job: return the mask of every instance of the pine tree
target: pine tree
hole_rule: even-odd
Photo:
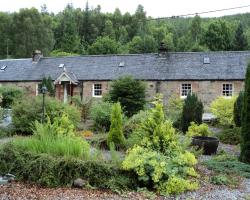
[[[196,124],[200,124],[202,123],[203,105],[201,101],[199,100],[195,94],[190,94],[190,92],[185,100],[182,113],[182,129],[183,133],[185,133],[190,125],[191,122],[195,122]]]
[[[246,36],[245,37],[244,32],[242,24],[240,23],[237,28],[235,33],[234,46],[234,50],[241,51],[246,50],[248,46],[248,44]]]
[[[238,97],[234,104],[234,122],[237,127],[240,127],[241,125],[241,120],[242,106],[243,102],[244,94],[243,92],[240,92]]]
[[[111,124],[110,129],[108,135],[107,142],[110,147],[111,143],[115,143],[113,144],[118,148],[124,146],[125,140],[124,133],[123,135],[122,118],[122,111],[120,103],[118,102],[119,103],[115,103],[112,107],[111,120]]]
[[[42,87],[45,86],[46,86],[48,92],[50,96],[54,96],[55,94],[55,90],[54,85],[50,76],[46,78],[45,76],[42,80],[42,81],[38,86],[39,91],[41,91]]]
[[[243,102],[242,119],[241,141],[241,148],[240,161],[247,163],[250,163],[250,64],[249,62],[247,69],[245,81],[244,100]]]

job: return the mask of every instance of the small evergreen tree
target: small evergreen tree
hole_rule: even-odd
[[[118,102],[119,103],[115,103],[112,107],[111,120],[111,124],[110,129],[108,135],[107,142],[110,147],[112,141],[117,148],[124,146],[125,140],[124,133],[123,135],[122,117],[122,111],[120,103]]]
[[[119,101],[126,115],[130,117],[134,114],[143,109],[146,101],[145,100],[146,95],[145,94],[145,85],[142,81],[136,80],[130,76],[126,76],[114,81],[111,86],[111,90],[109,92],[109,96],[111,101],[113,102],[117,102]]]
[[[247,69],[245,81],[245,86],[243,102],[242,115],[242,119],[241,126],[242,124],[241,135],[241,148],[240,161],[247,163],[250,163],[250,64],[249,62]]]
[[[41,91],[42,87],[45,86],[46,86],[48,92],[50,96],[54,96],[55,94],[55,90],[53,82],[50,76],[46,78],[46,77],[43,78],[41,83],[40,83],[38,87],[39,91]]]
[[[243,105],[244,93],[242,92],[240,92],[239,95],[236,100],[234,104],[234,120],[236,127],[240,127],[241,125],[241,121],[242,105],[243,107],[242,103]]]
[[[196,124],[200,124],[202,123],[203,105],[202,103],[195,94],[191,94],[189,93],[186,99],[185,98],[182,114],[182,131],[185,133],[190,125],[191,122],[195,122]]]
[[[246,36],[244,34],[244,30],[242,24],[240,23],[237,28],[235,33],[234,44],[234,50],[238,51],[242,51],[247,49],[248,43]]]

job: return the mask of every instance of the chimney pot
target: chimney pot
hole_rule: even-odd
[[[43,58],[43,55],[40,50],[35,50],[34,52],[33,50],[32,57],[32,61],[34,62],[38,62],[39,61],[42,56]]]

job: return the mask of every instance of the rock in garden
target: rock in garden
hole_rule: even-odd
[[[87,182],[84,180],[80,178],[76,178],[78,179],[74,180],[73,185],[73,187],[79,188],[83,188],[86,184]]]

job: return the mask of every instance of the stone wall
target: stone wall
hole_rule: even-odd
[[[146,88],[147,93],[146,94],[147,100],[151,100],[158,92],[162,93],[164,96],[164,103],[167,104],[169,97],[174,94],[180,96],[180,88],[182,83],[192,83],[192,92],[197,94],[204,104],[206,110],[213,100],[222,95],[222,83],[233,83],[233,94],[236,95],[242,90],[244,85],[243,81],[146,81]],[[74,87],[74,95],[80,95],[82,90],[83,96],[92,97],[93,89],[93,84],[98,83],[102,83],[102,92],[104,96],[109,90],[111,81],[83,81],[83,86],[79,85]],[[36,90],[38,82],[5,82],[7,83],[2,82],[0,84],[3,88],[5,84],[10,84],[15,85],[19,87],[25,88],[25,89],[29,94],[36,95]],[[56,97],[63,100],[63,86],[58,85],[56,91]]]
[[[7,85],[13,85],[21,88],[25,88],[23,89],[28,92],[26,93],[30,95],[35,95],[37,94],[37,90],[38,84],[40,82],[2,82],[1,81],[0,86],[3,87]]]

